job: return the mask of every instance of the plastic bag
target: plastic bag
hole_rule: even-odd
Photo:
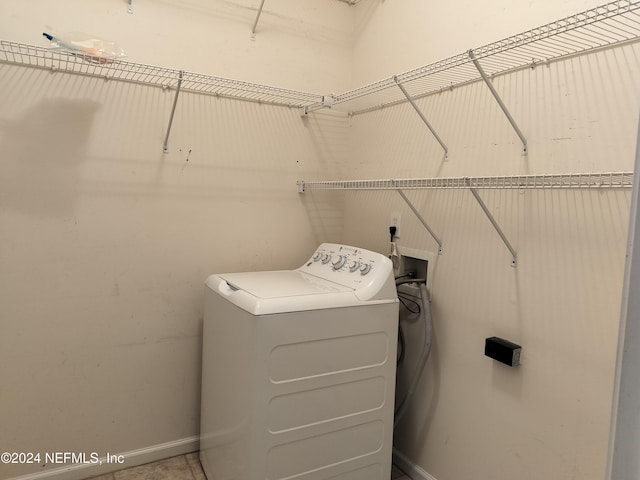
[[[56,36],[46,33],[42,33],[51,43],[52,47],[66,50],[80,57],[84,60],[93,63],[108,63],[127,56],[124,51],[115,41],[107,41],[81,33],[70,33],[58,36]]]

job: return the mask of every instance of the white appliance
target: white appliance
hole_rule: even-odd
[[[304,265],[295,270],[212,275],[206,280],[204,313],[200,458],[207,480],[390,480],[398,316],[398,302],[391,260],[382,255],[355,247],[324,243]]]

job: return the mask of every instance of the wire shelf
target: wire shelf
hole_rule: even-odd
[[[476,58],[482,63],[482,67],[490,77],[536,66],[576,55],[640,40],[640,0],[617,0],[472,50]],[[474,66],[467,51],[452,57],[387,78],[338,95],[333,97],[333,107],[353,114],[364,113],[381,107],[407,102],[405,96],[397,87],[398,83],[402,84],[413,98],[419,98],[481,80],[478,70]],[[321,104],[311,108],[322,108]]]
[[[334,109],[359,114],[385,106],[407,102],[406,96],[396,87],[400,82],[412,98],[418,98],[477,81],[481,79],[467,52],[372,83],[332,97],[330,103],[323,95],[257,84],[236,80],[129,62],[107,60],[89,55],[0,40],[0,63],[14,64],[167,88],[176,88],[182,72],[182,90],[192,92],[278,105],[303,108],[308,112],[331,105]],[[555,61],[569,56],[640,40],[640,0],[617,0],[472,50],[488,75],[494,76]],[[355,5],[361,0],[340,0]]]
[[[321,104],[323,95],[251,83],[242,81],[154,66],[121,61],[114,61],[81,53],[77,53],[0,40],[0,63],[20,65],[50,70],[115,80],[165,88],[176,88],[182,74],[181,90],[191,92],[263,103],[301,108],[311,105]]]
[[[476,177],[422,178],[400,179],[347,180],[337,181],[317,181],[313,182],[297,181],[300,192],[311,190],[394,190],[439,189],[461,189],[465,188],[484,189],[606,189],[632,188],[633,184],[633,172],[621,172],[558,174]]]

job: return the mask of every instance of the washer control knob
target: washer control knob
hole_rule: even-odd
[[[371,269],[371,265],[369,264],[362,264],[360,267],[360,273],[361,275],[365,275],[369,273]]]
[[[349,268],[350,272],[354,272],[358,270],[360,266],[360,264],[359,262],[354,260],[349,263]]]
[[[320,252],[316,252],[313,256],[312,258],[314,262],[315,262],[319,261],[322,255]]]
[[[323,253],[321,256],[321,260],[323,264],[326,264],[330,261],[331,257],[329,254]]]
[[[338,270],[343,267],[346,263],[347,259],[346,256],[340,255],[339,255],[335,257],[334,258],[332,262],[332,266],[334,270]]]

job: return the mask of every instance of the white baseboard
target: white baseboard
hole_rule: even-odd
[[[95,463],[77,464],[55,468],[45,471],[11,478],[7,480],[82,480],[91,477],[160,460],[171,457],[197,451],[199,447],[199,436],[195,436],[122,453],[123,463],[110,463],[106,461],[106,457]]]
[[[414,480],[436,480],[436,478],[431,475],[418,465],[417,465],[412,462],[405,456],[396,449],[394,447],[393,452],[393,462],[410,477]]]

